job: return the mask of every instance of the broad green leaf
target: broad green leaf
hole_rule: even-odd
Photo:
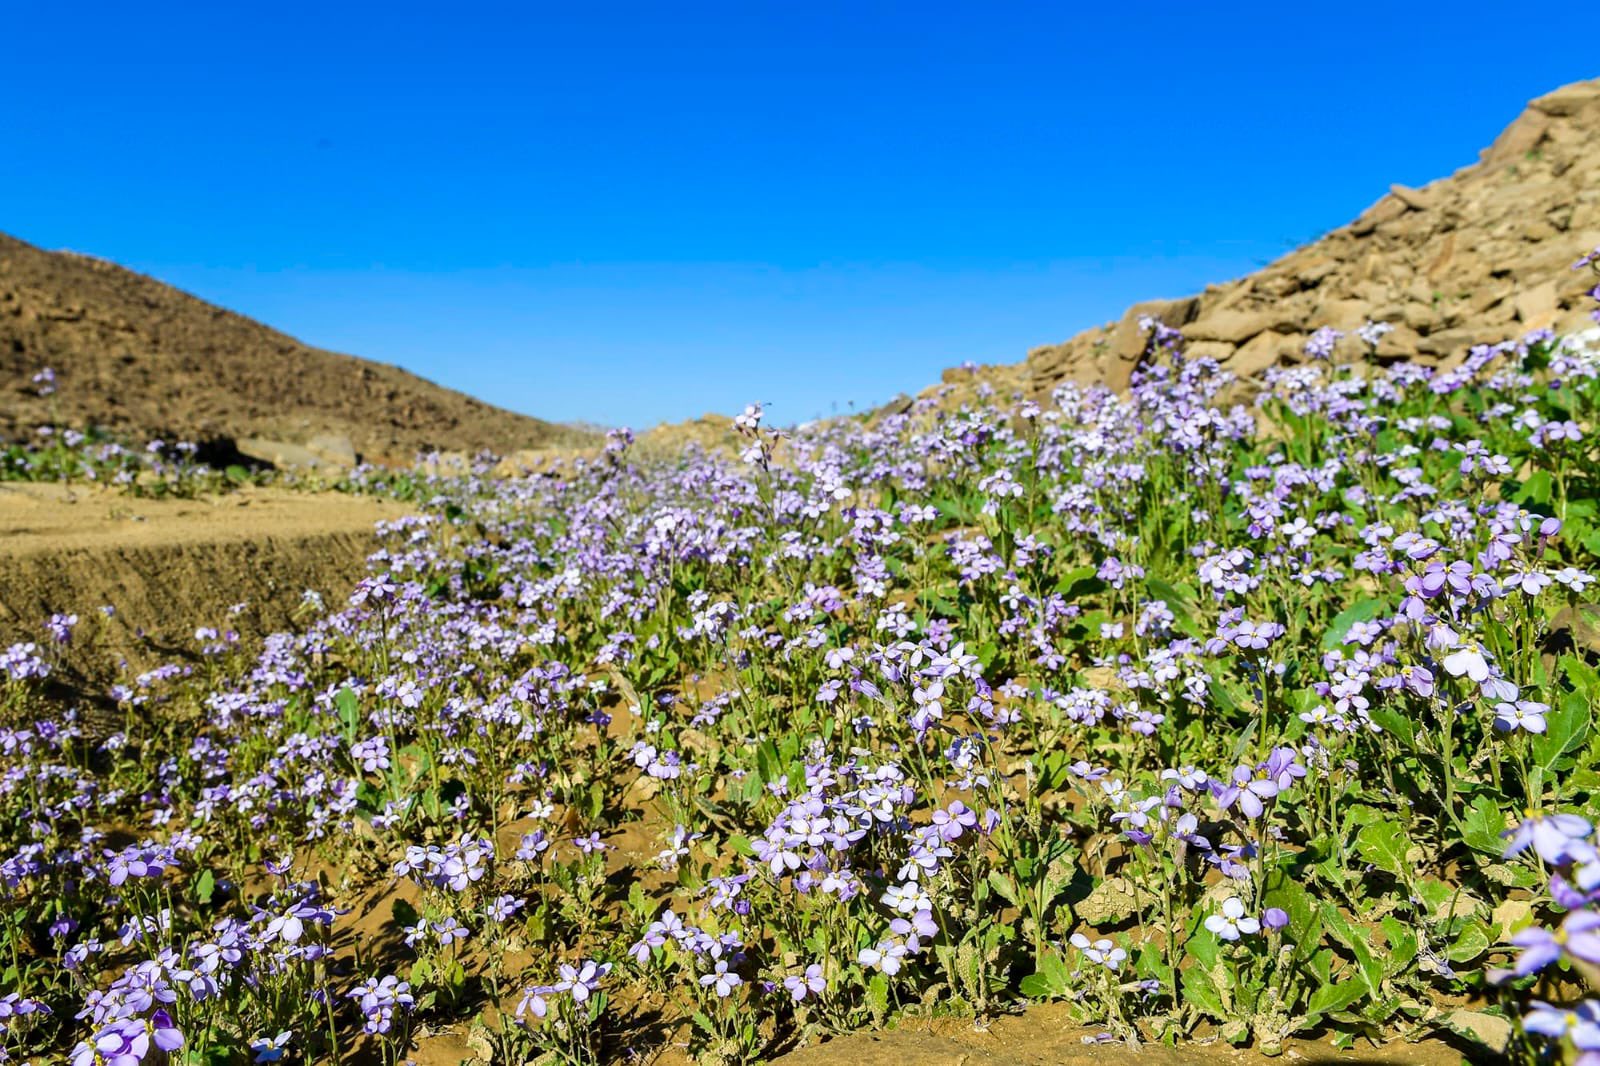
[[[1469,922],[1456,939],[1444,952],[1446,958],[1451,962],[1464,963],[1470,962],[1480,957],[1493,944],[1487,926],[1480,922]]]
[[[1307,948],[1312,947],[1320,936],[1320,916],[1316,905],[1309,893],[1301,883],[1280,873],[1273,873],[1268,878],[1269,887],[1263,899],[1264,907],[1278,907],[1288,913],[1290,921],[1288,931],[1300,947]]]
[[[1478,795],[1464,811],[1461,821],[1464,842],[1474,849],[1483,853],[1497,856],[1504,855],[1505,843],[1501,836],[1506,827],[1504,815],[1496,803],[1486,795]]]
[[[1390,707],[1383,707],[1370,710],[1370,719],[1385,732],[1395,737],[1408,749],[1415,749],[1417,745],[1416,738],[1416,726],[1412,719],[1401,711]]]
[[[1406,858],[1411,844],[1402,825],[1393,821],[1384,821],[1367,825],[1360,830],[1355,839],[1355,850],[1361,858],[1403,882],[1408,881],[1414,871],[1413,864]]]
[[[1587,739],[1590,725],[1590,710],[1588,698],[1578,693],[1568,693],[1546,714],[1547,732],[1535,736],[1530,746],[1534,764],[1550,774],[1571,766],[1568,755],[1580,749]]]
[[[1059,954],[1053,951],[1046,951],[1038,960],[1036,972],[1022,979],[1019,986],[1021,991],[1030,998],[1043,1000],[1064,998],[1072,992],[1070,970]]]
[[[1380,923],[1387,941],[1387,947],[1383,955],[1383,960],[1387,977],[1393,977],[1403,973],[1415,959],[1419,948],[1419,943],[1417,935],[1391,915],[1386,915]]]
[[[880,1025],[887,1019],[889,1007],[889,986],[885,974],[877,973],[869,980],[867,988],[867,1001],[869,1009],[875,1022]]]
[[[1307,1009],[1310,1014],[1316,1015],[1345,1010],[1362,998],[1368,991],[1363,982],[1356,980],[1346,980],[1341,982],[1326,984],[1316,990],[1310,998]]]
[[[1205,967],[1196,965],[1185,969],[1182,973],[1180,981],[1184,1001],[1197,1007],[1217,1021],[1226,1020],[1229,1014],[1223,1001],[1222,995]]]
[[[1368,991],[1375,998],[1381,997],[1385,969],[1382,961],[1373,952],[1367,932],[1356,928],[1332,903],[1325,902],[1322,909],[1324,922],[1328,929],[1356,961],[1358,972]]]

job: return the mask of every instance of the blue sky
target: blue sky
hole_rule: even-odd
[[[549,418],[642,426],[763,400],[786,422],[912,392],[961,361],[1010,362],[1150,297],[1181,294],[1244,273],[1353,216],[1397,181],[1419,184],[1470,163],[1531,96],[1600,71],[1590,37],[1489,5],[1179,5],[767,3],[699,4],[88,4],[10,0],[0,75],[0,229],[40,245],[101,254],[326,347],[393,363],[513,409]]]

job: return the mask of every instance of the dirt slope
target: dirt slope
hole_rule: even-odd
[[[69,426],[98,425],[129,436],[208,441],[260,438],[297,443],[319,436],[346,437],[363,458],[409,461],[416,452],[431,448],[472,453],[485,447],[499,452],[588,439],[588,434],[496,408],[391,366],[310,347],[278,331],[108,262],[67,252],[48,252],[0,233],[0,439],[26,437],[40,424],[58,419]],[[47,402],[34,395],[28,380],[41,366],[52,366],[61,376],[59,392]]]
[[[1370,317],[1397,325],[1379,349],[1378,355],[1440,360],[1461,354],[1469,344],[1507,338],[1544,326],[1573,331],[1590,325],[1584,292],[1596,278],[1568,269],[1579,254],[1600,244],[1600,79],[1572,84],[1538,99],[1483,152],[1479,162],[1417,190],[1395,185],[1359,218],[1246,278],[1208,288],[1200,295],[1135,305],[1118,321],[1029,353],[1026,366],[1034,390],[1045,394],[1062,380],[1103,381],[1122,388],[1144,348],[1138,318],[1149,313],[1184,331],[1192,352],[1218,358],[1245,376],[1278,362],[1296,361],[1309,334],[1323,324],[1350,331]]]
[[[194,630],[200,626],[237,629],[249,644],[272,632],[291,629],[304,592],[311,588],[336,606],[364,573],[367,556],[379,548],[373,525],[408,512],[401,504],[371,497],[248,489],[211,500],[143,500],[92,488],[30,483],[0,483],[0,648],[19,640],[44,643],[43,623],[53,612],[78,613],[81,622],[64,665],[66,679],[92,693],[103,693],[124,658],[136,670],[195,654]],[[109,620],[99,610],[106,604],[117,608]]]

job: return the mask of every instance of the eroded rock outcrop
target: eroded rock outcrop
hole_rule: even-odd
[[[1214,357],[1243,376],[1299,359],[1308,336],[1321,325],[1351,331],[1370,318],[1394,324],[1375,354],[1437,362],[1461,355],[1470,344],[1509,338],[1543,326],[1572,331],[1589,325],[1586,292],[1595,278],[1569,269],[1579,254],[1600,244],[1600,79],[1569,85],[1534,101],[1482,154],[1479,162],[1416,190],[1396,184],[1355,220],[1245,278],[1209,287],[1197,296],[1135,304],[1119,320],[1029,353],[1026,365],[1034,391],[1046,394],[1063,379],[1125,386],[1145,347],[1139,319],[1148,314],[1184,331],[1192,353]]]

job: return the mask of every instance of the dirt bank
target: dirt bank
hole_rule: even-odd
[[[252,490],[201,500],[139,500],[119,493],[78,487],[11,483],[0,485],[0,647],[21,640],[43,641],[42,623],[54,612],[76,613],[82,619],[62,673],[74,681],[96,685],[116,674],[123,659],[136,669],[196,652],[195,630],[201,626],[234,629],[248,641],[288,627],[307,589],[331,598],[342,598],[363,572],[367,554],[374,550],[373,523],[406,513],[402,505],[374,498]],[[109,618],[100,609],[108,604],[116,609]]]

